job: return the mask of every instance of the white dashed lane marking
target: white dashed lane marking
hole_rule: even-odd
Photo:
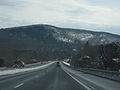
[[[20,83],[22,84],[19,84],[13,88],[17,88],[23,85],[25,83]]]

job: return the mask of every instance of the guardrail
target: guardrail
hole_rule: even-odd
[[[116,81],[120,82],[120,72],[114,71],[103,70],[90,68],[78,68],[73,66],[69,66],[65,64],[66,66],[71,68],[75,70],[81,71],[81,72],[90,74],[101,77],[105,78]]]

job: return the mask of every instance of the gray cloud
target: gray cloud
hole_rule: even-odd
[[[85,2],[82,0],[0,0],[0,27],[8,27],[25,25],[32,24],[44,23],[56,25],[61,26],[73,27],[77,27],[81,28],[83,27],[88,29],[90,28],[95,29],[100,26],[104,29],[106,25],[106,27],[119,27],[120,25],[120,10],[112,7],[107,7],[100,5],[91,5],[91,3],[86,0]],[[96,0],[92,0],[96,2],[98,1]],[[94,26],[96,27],[93,27]]]

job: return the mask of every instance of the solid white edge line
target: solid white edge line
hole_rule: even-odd
[[[63,69],[67,74],[77,82],[88,90],[93,90],[78,80],[69,73],[67,72]]]
[[[23,85],[25,83],[22,83],[18,85],[13,88],[17,88]]]

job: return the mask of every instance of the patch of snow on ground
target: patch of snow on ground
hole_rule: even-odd
[[[70,64],[66,62],[63,61],[64,64],[68,66],[70,66]]]
[[[28,71],[40,69],[44,68],[54,63],[55,62],[52,62],[44,65],[31,68],[16,69],[8,70],[0,71],[0,75],[5,75],[18,73]]]

